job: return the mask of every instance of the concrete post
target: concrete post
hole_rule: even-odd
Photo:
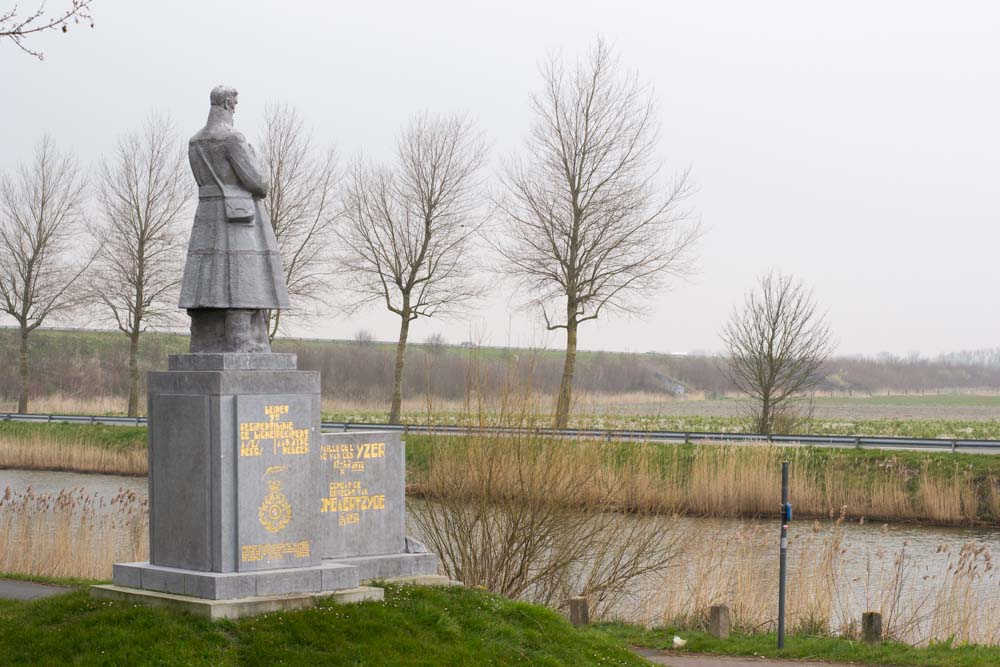
[[[710,608],[709,623],[709,633],[716,638],[727,639],[730,633],[731,622],[730,609],[725,605],[715,605]]]
[[[569,603],[570,621],[572,625],[577,627],[589,624],[589,608],[587,599],[581,596],[570,598]]]
[[[882,617],[880,613],[876,612],[864,612],[862,615],[862,637],[863,641],[869,644],[876,644],[882,642]]]

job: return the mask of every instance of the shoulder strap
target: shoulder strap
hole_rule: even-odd
[[[196,145],[195,148],[203,162],[209,171],[212,177],[224,195],[225,187],[218,177],[202,149],[200,145]]]

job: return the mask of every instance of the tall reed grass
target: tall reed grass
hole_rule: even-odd
[[[57,494],[36,494],[30,487],[23,492],[13,492],[8,486],[0,502],[0,572],[57,577],[67,577],[106,580],[111,578],[113,563],[146,560],[148,556],[148,509],[146,497],[124,488],[108,502],[79,488],[61,491]]]
[[[101,394],[102,393],[88,394],[81,392],[77,394],[57,393],[44,395],[32,396],[29,405],[29,412],[37,414],[57,414],[110,415],[124,415],[127,407],[127,395]],[[0,412],[16,412],[18,403],[15,396],[0,399]],[[141,400],[140,410],[144,413],[145,403]]]
[[[957,465],[926,464],[917,472],[889,459],[868,459],[835,452],[818,453],[811,448],[743,445],[666,446],[654,443],[618,443],[595,440],[548,440],[551,457],[576,461],[596,472],[581,483],[590,495],[600,494],[606,484],[613,483],[621,489],[615,500],[623,510],[735,518],[773,515],[778,511],[781,461],[791,462],[791,493],[798,515],[809,517],[845,517],[892,521],[922,521],[945,525],[964,525],[1000,515],[1000,490],[995,479],[983,483]],[[458,457],[447,465],[472,467],[476,463],[467,459],[469,442],[466,438],[416,439],[415,446],[431,465],[445,465],[444,459]],[[512,460],[502,461],[496,482],[498,493],[517,495],[519,476]],[[417,494],[425,492],[426,476],[416,465],[410,474],[411,490]],[[515,445],[513,439],[491,435],[491,446],[502,451]],[[576,489],[560,500],[571,505],[582,502]]]
[[[114,474],[140,475],[147,473],[147,453],[145,448],[129,447],[114,448],[84,441],[76,442],[47,434],[43,431],[36,431],[29,434],[0,434],[0,467],[45,470],[60,470]]]
[[[995,594],[999,583],[988,547],[973,541],[957,547],[941,546],[949,562],[944,572],[932,572],[904,547],[892,553],[876,548],[857,553],[846,545],[847,538],[840,524],[832,531],[820,531],[818,523],[790,541],[788,554],[787,623],[791,632],[859,638],[861,611],[880,611],[886,637],[918,645],[937,642],[1000,644],[1000,627],[996,622],[1000,602]],[[733,528],[722,527],[718,532],[701,531],[682,541],[683,547],[644,603],[645,622],[700,629],[707,628],[709,607],[718,603],[730,606],[735,629],[748,633],[773,631],[777,621],[777,553],[774,530],[752,522]]]

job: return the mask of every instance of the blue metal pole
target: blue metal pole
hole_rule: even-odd
[[[784,648],[786,607],[785,603],[786,593],[787,553],[788,533],[788,525],[791,519],[791,505],[789,501],[789,462],[782,462],[782,489],[780,549],[779,582],[778,634],[777,643],[779,649]]]

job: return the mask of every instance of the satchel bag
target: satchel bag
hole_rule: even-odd
[[[226,218],[228,222],[247,224],[253,224],[256,210],[255,203],[251,194],[244,189],[224,184],[219,179],[200,146],[197,146],[197,151],[220,189],[223,198]]]

